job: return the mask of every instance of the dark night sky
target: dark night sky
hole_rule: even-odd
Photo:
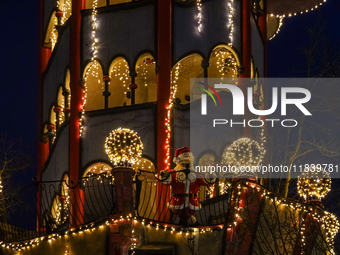
[[[38,16],[39,12],[38,4],[38,0],[32,0],[28,1],[0,1],[0,7],[1,11],[0,20],[0,31],[1,37],[0,46],[1,52],[0,71],[1,75],[0,98],[0,118],[1,122],[0,127],[0,132],[6,132],[14,139],[22,136],[23,141],[34,160],[36,162],[36,153],[37,135],[36,131],[37,123],[37,117],[38,47]],[[340,0],[329,0],[322,7],[312,12],[294,17],[286,18],[280,32],[274,40],[270,41],[268,46],[269,74],[272,77],[283,77],[304,76],[303,68],[304,64],[303,49],[308,43],[307,29],[314,26],[313,25],[318,16],[327,23],[325,33],[332,45],[340,45]],[[35,167],[34,165],[26,176],[22,176],[28,183],[36,172]]]

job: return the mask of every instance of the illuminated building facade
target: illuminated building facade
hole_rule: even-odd
[[[268,1],[268,12],[266,0],[78,0],[42,1],[41,6],[42,19],[40,66],[41,76],[38,181],[42,188],[38,192],[38,231],[30,241],[11,242],[3,247],[20,254],[33,254],[35,248],[41,254],[197,254],[193,252],[216,254],[269,254],[272,249],[289,250],[288,254],[312,254],[314,248],[310,244],[318,239],[309,233],[315,228],[311,223],[317,220],[326,227],[333,226],[326,236],[332,244],[338,225],[334,217],[324,213],[318,203],[301,203],[276,196],[252,179],[228,179],[212,180],[199,189],[199,199],[202,207],[194,213],[196,220],[193,224],[176,216],[167,204],[174,191],[162,183],[159,171],[175,167],[171,163],[178,147],[189,146],[189,110],[191,103],[199,99],[190,91],[190,78],[231,78],[245,93],[248,85],[237,78],[254,78],[254,97],[259,109],[265,105],[265,89],[259,78],[266,76],[266,41],[277,33],[284,18],[296,14],[291,10],[302,8],[309,10],[314,3],[296,7],[294,1],[281,12],[277,12],[285,1]],[[220,146],[219,151],[196,150],[194,165],[204,162],[220,163],[229,158],[225,153],[238,147],[242,142],[227,148],[241,137],[254,138],[249,127],[236,129]],[[282,213],[300,212],[305,216],[291,216],[300,223],[294,226],[296,233],[285,244],[281,242],[276,248],[275,236],[270,232],[280,220],[271,218],[272,211]],[[258,236],[268,235],[268,244]],[[245,112],[245,119],[251,119],[250,112]],[[262,223],[269,218],[270,227]]]

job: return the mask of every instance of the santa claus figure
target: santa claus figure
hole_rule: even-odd
[[[198,191],[199,193],[200,186],[206,186],[207,184],[204,179],[204,175],[194,171],[194,165],[193,167],[194,157],[188,147],[183,147],[176,150],[175,156],[173,160],[176,165],[175,169],[169,171],[167,170],[161,171],[161,176],[163,179],[163,184],[167,185],[171,185],[171,197],[168,206],[179,218],[182,222],[185,221],[189,224],[193,224],[196,222],[196,218],[194,217],[195,211],[200,210],[201,206],[199,202]]]

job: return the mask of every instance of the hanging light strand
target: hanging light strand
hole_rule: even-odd
[[[92,59],[91,57],[92,64],[88,69],[86,72],[85,76],[83,93],[82,100],[81,112],[81,116],[79,120],[79,136],[81,137],[83,134],[84,128],[83,123],[85,116],[85,109],[87,94],[87,81],[90,74],[90,72],[92,77],[98,77],[99,64],[97,60],[98,52],[98,38],[96,37],[97,23],[97,12],[98,0],[94,0],[93,2],[92,9],[91,20],[91,24],[92,32],[91,30],[92,43],[91,47],[92,53]],[[100,80],[98,80],[99,82],[100,84]]]
[[[198,12],[197,16],[198,22],[197,26],[198,32],[202,32],[202,5],[201,0],[196,0],[196,3]]]

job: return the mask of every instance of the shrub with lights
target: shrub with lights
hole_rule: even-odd
[[[323,198],[328,194],[331,188],[331,180],[330,176],[328,172],[321,168],[306,168],[302,174],[298,177],[297,188],[300,196],[307,200],[307,201],[312,200],[320,201]]]
[[[115,130],[114,129],[106,139],[105,146],[105,150],[112,163],[117,166],[131,166],[136,163],[136,162],[141,156],[143,148],[143,144],[140,138],[137,133],[129,129],[125,128],[119,128]]]
[[[331,248],[330,252],[331,254],[335,254],[334,247],[334,239],[339,230],[339,222],[336,216],[333,214],[326,211],[325,210],[325,214],[322,219],[322,228],[326,231],[325,235],[326,241],[330,246]]]

